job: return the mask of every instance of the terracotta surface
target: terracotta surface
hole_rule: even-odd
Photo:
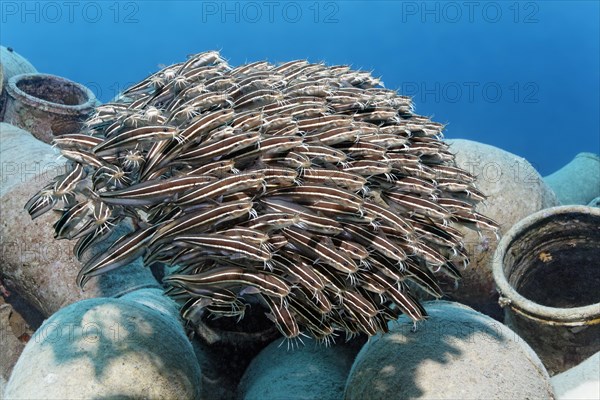
[[[541,209],[559,205],[556,196],[529,162],[522,158],[493,146],[467,140],[447,140],[451,145],[451,151],[456,153],[456,162],[458,166],[477,176],[476,187],[487,196],[487,200],[477,205],[476,210],[500,224],[500,233],[504,234],[514,224],[523,218]],[[456,227],[465,234],[465,242],[471,261],[466,269],[460,269],[463,277],[458,286],[447,285],[443,288],[452,300],[467,304],[479,311],[498,319],[502,319],[502,311],[497,302],[498,297],[493,280],[491,262],[498,240],[492,233],[484,232],[481,236],[477,231],[462,227]]]

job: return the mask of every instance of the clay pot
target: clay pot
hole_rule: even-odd
[[[593,400],[600,399],[600,351],[580,364],[566,371],[552,377],[551,381],[557,397],[562,400]]]
[[[328,347],[314,343],[313,339],[303,338],[305,344],[297,343],[293,349],[287,347],[291,345],[280,338],[276,340],[260,352],[247,369],[240,383],[238,398],[246,400],[273,399],[297,400],[304,399],[337,400],[342,398],[346,380],[354,359],[360,347],[355,346],[356,341],[349,343],[341,342]]]
[[[596,154],[585,152],[576,155],[573,160],[557,171],[548,176],[544,177],[544,181],[553,189],[562,205],[586,205],[596,198],[600,196],[600,157]]]
[[[16,291],[28,302],[48,317],[64,306],[85,298],[117,296],[138,288],[159,286],[149,269],[145,268],[139,259],[129,265],[101,276],[92,278],[83,290],[76,285],[77,274],[82,264],[73,254],[74,241],[54,239],[53,224],[57,217],[51,211],[33,220],[24,209],[25,202],[59,173],[64,173],[64,165],[57,161],[57,155],[52,147],[39,141],[27,132],[6,123],[0,123],[0,157],[2,161],[2,178],[0,182],[0,276],[6,284]],[[114,234],[98,246],[90,249],[83,255],[83,263],[123,234],[132,227],[120,226]]]
[[[12,77],[19,74],[30,73],[34,73],[38,71],[23,57],[16,52],[11,48],[0,46],[0,121],[3,121],[4,107],[7,95],[5,89],[7,85],[7,81]]]
[[[236,397],[236,389],[240,380],[249,363],[262,349],[280,335],[273,323],[265,317],[264,312],[260,306],[256,305],[255,307],[248,307],[245,317],[239,322],[232,318],[202,318],[200,323],[195,328],[195,337],[192,343],[195,349],[202,372],[202,388],[201,397],[207,399],[231,399]]]
[[[6,388],[5,397],[12,399],[118,398],[187,399],[197,399],[201,390],[200,371],[194,352],[182,328],[177,307],[173,301],[163,295],[161,290],[144,289],[116,299],[106,298],[83,300],[62,309],[44,322],[28,343],[16,364]]]
[[[405,316],[400,317],[398,323],[390,322],[390,333],[371,338],[357,355],[346,383],[344,400],[382,399],[554,399],[549,377],[540,360],[527,344],[508,328],[500,323],[461,304],[442,301],[424,303],[430,318],[416,326]]]
[[[528,342],[541,358],[550,374],[556,374],[576,365],[600,350],[600,249],[600,209],[583,206],[561,206],[540,211],[520,221],[504,236],[496,251],[493,268],[495,282],[501,295],[500,302],[505,308],[505,322]]]
[[[40,140],[47,143],[51,143],[54,136],[79,132],[85,119],[90,115],[96,103],[95,96],[89,89],[82,85],[57,76],[37,73],[17,75],[9,79],[6,89],[8,95],[4,115],[5,121],[29,131]]]
[[[558,201],[552,191],[544,182],[542,178],[527,160],[496,147],[468,140],[456,139],[447,141],[450,145],[450,150],[456,154],[456,164],[477,177],[476,187],[488,197],[485,201],[477,205],[476,211],[496,221],[500,226],[500,236],[514,224],[524,217],[541,209],[558,205]],[[442,287],[449,300],[460,302],[501,321],[503,312],[497,303],[497,295],[492,275],[491,262],[498,239],[493,233],[484,231],[481,235],[476,231],[462,226],[454,226],[464,234],[464,242],[470,261],[468,267],[460,270],[463,277],[456,286],[454,281],[444,282]],[[446,278],[441,276],[442,281]]]
[[[34,73],[37,72],[36,68],[26,59],[11,48],[0,46],[0,64],[2,68],[4,77],[3,81],[5,86],[7,81],[7,80],[18,74]]]

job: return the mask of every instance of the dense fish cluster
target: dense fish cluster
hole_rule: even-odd
[[[387,332],[387,322],[404,313],[417,322],[427,315],[413,294],[414,285],[439,298],[442,294],[435,275],[438,271],[459,279],[457,266],[467,262],[460,232],[449,224],[458,223],[477,229],[497,230],[497,224],[474,211],[474,205],[485,197],[474,187],[474,176],[456,167],[446,144],[439,140],[443,126],[413,112],[411,99],[386,88],[368,72],[352,70],[349,66],[328,66],[300,60],[275,65],[262,61],[233,68],[215,51],[190,56],[187,61],[166,67],[125,91],[117,100],[98,107],[81,133],[56,137],[55,142],[68,162],[68,172],[56,178],[28,202],[26,208],[34,218],[58,206],[61,214],[54,226],[57,238],[78,239],[73,251],[79,258],[84,250],[105,238],[122,219],[131,219],[136,229],[84,265],[77,280],[81,286],[90,278],[122,266],[143,255],[146,266],[158,262],[176,267],[176,272],[163,279],[169,294],[182,303],[182,317],[195,324],[208,315],[242,318],[249,303],[262,303],[269,317],[286,338],[295,338],[306,333],[328,343],[338,330],[349,334]]]

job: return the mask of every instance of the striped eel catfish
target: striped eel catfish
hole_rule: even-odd
[[[472,229],[498,232],[498,224],[474,210],[485,197],[474,185],[475,177],[457,167],[447,145],[441,139],[444,126],[415,113],[410,99],[388,89],[368,72],[298,60],[276,65],[263,61],[232,68],[216,51],[190,55],[187,61],[166,67],[124,91],[115,101],[98,106],[80,132],[56,138],[55,143],[67,160],[68,171],[43,187],[25,206],[33,219],[55,208],[60,214],[55,226],[56,238],[77,240],[74,253],[79,258],[84,250],[104,240],[117,224],[128,219],[138,228],[83,265],[77,281],[81,285],[98,274],[123,267],[139,256],[148,264],[159,262],[173,266],[174,274],[163,278],[167,293],[182,305],[182,315],[192,326],[211,317],[231,318],[232,323],[248,316],[243,312],[249,304],[259,304],[284,337],[295,340],[306,334],[328,344],[341,333],[349,337],[358,334],[374,335],[387,330],[387,322],[404,313],[416,322],[427,317],[414,291],[418,289],[440,298],[439,273],[459,279],[457,266],[468,262],[460,231],[451,225],[463,225]]]

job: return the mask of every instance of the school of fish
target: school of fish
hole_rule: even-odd
[[[67,172],[45,186],[24,206],[33,219],[54,208],[61,214],[54,226],[57,239],[77,239],[73,252],[79,259],[85,250],[105,239],[122,220],[132,220],[135,230],[116,241],[110,248],[84,264],[77,278],[82,287],[90,278],[123,266],[142,256],[146,266],[162,262],[176,271],[163,279],[167,293],[180,303],[183,318],[193,325],[210,316],[242,319],[249,304],[260,304],[284,337],[293,340],[306,335],[328,344],[342,332],[348,337],[362,333],[370,335],[388,331],[387,323],[403,313],[416,322],[426,317],[426,312],[416,299],[415,290],[423,290],[436,297],[443,296],[436,277],[440,272],[459,280],[459,267],[469,262],[460,233],[452,224],[498,233],[498,224],[473,210],[485,197],[474,185],[475,177],[454,165],[454,156],[441,139],[443,126],[413,112],[412,100],[388,89],[368,72],[300,60],[274,65],[265,60],[232,68],[217,51],[192,55],[184,62],[166,67],[124,91],[115,101],[98,106],[80,133],[56,137],[54,143],[67,160]]]

